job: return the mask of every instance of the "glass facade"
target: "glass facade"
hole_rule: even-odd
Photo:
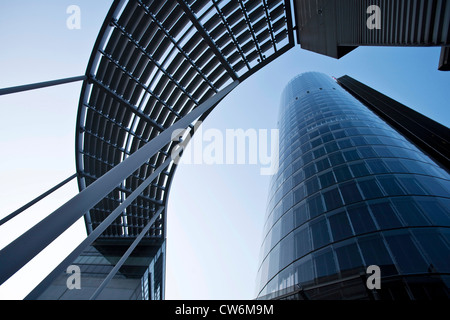
[[[427,156],[337,84],[332,78],[320,73],[305,73],[291,80],[282,94],[279,119],[280,139],[280,168],[271,181],[258,275],[257,298],[262,299],[278,298],[321,299],[365,299],[370,298],[393,299],[412,299],[449,297],[450,265],[450,175]],[[381,271],[381,290],[371,291],[366,287],[367,269],[371,265],[378,265]]]
[[[124,262],[117,272],[95,299],[102,300],[162,300],[164,296],[165,266],[164,268],[165,242],[160,246],[144,245],[138,246]],[[39,293],[34,299],[39,300],[89,300],[114,268],[129,246],[112,241],[102,239],[101,244],[95,243],[84,250],[73,262],[71,266],[78,268],[79,276],[78,288],[69,288],[68,283],[76,282],[71,280],[72,273],[65,270],[48,285],[46,289]]]

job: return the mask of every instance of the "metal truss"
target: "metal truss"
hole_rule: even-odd
[[[115,1],[104,23],[90,60],[86,74],[88,78],[83,85],[78,114],[77,157],[78,182],[81,191],[173,124],[233,81],[242,81],[287,50],[294,46],[290,7],[289,1],[276,0],[192,1],[154,1],[134,0],[130,1]],[[115,200],[127,197],[122,190],[132,190],[159,164],[164,161],[177,142],[170,142],[112,191],[111,196]],[[166,204],[175,166],[160,175],[143,193],[140,206],[148,207],[149,199]],[[103,237],[123,237],[125,229],[129,237],[137,236],[144,225],[129,231],[126,225],[119,226],[124,221],[132,221],[138,214],[138,207],[127,209],[126,216],[105,231]],[[85,219],[88,233],[104,219],[106,211],[114,209],[107,197],[88,212]]]

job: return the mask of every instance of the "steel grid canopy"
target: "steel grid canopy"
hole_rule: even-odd
[[[89,63],[79,105],[77,147],[77,169],[79,186],[81,191],[185,115],[229,84],[236,80],[240,82],[289,49],[294,45],[289,1],[278,0],[190,1],[179,0],[175,1],[129,0],[114,2],[104,23]],[[166,203],[175,165],[171,165],[158,176],[101,236],[108,238],[112,237],[137,236],[158,208]],[[166,159],[177,142],[171,142],[152,157],[119,186],[85,215],[87,230],[91,232],[147,177]],[[162,238],[164,231],[163,214],[147,234],[146,239]]]

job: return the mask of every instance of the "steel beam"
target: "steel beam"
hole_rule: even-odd
[[[104,197],[106,196],[125,179],[126,179],[145,162],[171,141],[173,132],[177,130],[186,128],[204,113],[216,106],[219,102],[239,84],[238,79],[194,109],[184,117],[165,130],[127,158],[94,182],[52,213],[0,251],[0,285],[8,279],[66,230]]]
[[[77,174],[75,173],[52,188],[42,194],[31,201],[24,205],[7,216],[0,220],[0,225],[2,225],[13,218],[21,213],[33,205],[46,197],[66,184],[72,180],[76,177],[77,177]]]
[[[135,200],[156,177],[163,170],[169,165],[172,159],[170,157],[150,175],[131,195],[121,204],[98,226],[90,233],[88,237],[69,254],[32,292],[27,295],[26,299],[37,299],[42,292],[50,285],[53,280],[67,268],[88,246],[92,244],[117,217]]]
[[[59,85],[74,82],[87,80],[87,75],[82,75],[84,76],[80,76],[49,81],[37,83],[18,86],[0,89],[0,96],[3,95],[15,93],[32,90],[42,88]]]

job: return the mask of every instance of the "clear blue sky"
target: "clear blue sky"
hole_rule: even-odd
[[[254,299],[255,283],[269,180],[269,176],[261,176],[258,165],[179,165],[173,182],[168,211],[167,286],[166,299]],[[297,46],[241,84],[214,110],[203,125],[203,129],[216,128],[223,132],[227,129],[271,129],[276,127],[280,94],[286,83],[297,74],[308,71],[318,71],[337,77],[347,74],[439,122],[450,126],[450,72],[437,72],[440,48],[409,48],[361,47],[339,60],[311,53]],[[0,217],[5,216],[65,178],[75,172],[74,138],[80,82],[46,89],[0,97],[0,180]],[[2,48],[0,55],[0,88],[79,75],[84,73],[97,34],[112,0],[40,1],[31,0],[21,1],[4,0],[0,2],[0,41]],[[0,299],[21,299],[81,240],[85,232],[83,222],[79,221],[67,234],[0,288]],[[47,200],[0,228],[0,248],[72,197],[77,191],[76,184],[72,183]],[[73,3],[81,8],[81,30],[69,30],[66,26],[66,8]]]

